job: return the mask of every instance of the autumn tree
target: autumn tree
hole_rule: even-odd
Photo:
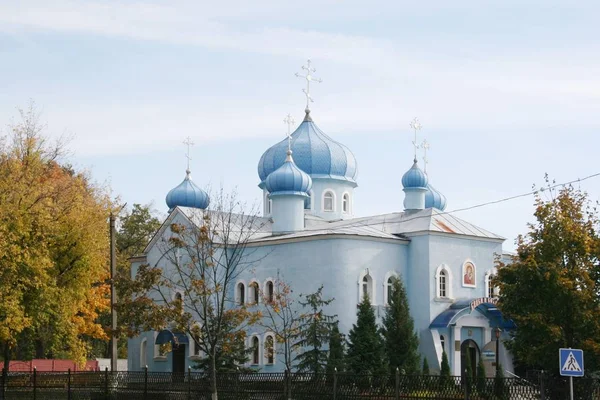
[[[266,330],[273,333],[275,337],[275,353],[283,356],[283,359],[286,370],[291,371],[296,352],[298,348],[295,344],[295,339],[298,335],[301,318],[300,310],[300,306],[293,296],[293,291],[288,283],[279,277],[274,283],[272,289],[268,289],[262,293],[262,299],[263,305],[262,318],[257,323]]]
[[[499,287],[499,307],[505,317],[513,320],[518,328],[512,334],[512,340],[505,342],[518,363],[530,367],[556,372],[556,359],[559,348],[582,348],[586,353],[586,369],[598,371],[600,359],[600,252],[599,222],[597,211],[583,191],[567,186],[557,191],[553,187],[553,183],[547,180],[548,189],[539,190],[535,199],[535,215],[536,222],[529,224],[529,233],[517,238],[517,254],[511,264],[498,263],[498,275],[492,282]]]
[[[221,189],[212,200],[211,208],[206,210],[187,209],[185,222],[171,223],[156,241],[161,256],[154,265],[143,265],[135,271],[135,278],[132,282],[133,287],[127,289],[132,296],[133,310],[137,310],[137,317],[131,314],[133,331],[168,329],[188,334],[194,338],[194,343],[207,357],[206,365],[210,374],[212,398],[217,399],[217,373],[229,369],[232,360],[242,363],[247,359],[247,352],[241,352],[246,335],[246,328],[257,321],[260,315],[254,307],[236,304],[234,285],[241,274],[257,265],[266,255],[247,245],[264,226],[264,221],[258,217],[255,208],[246,213],[244,205],[239,202],[235,194],[227,195]],[[232,352],[239,352],[233,357]]]
[[[385,348],[385,352],[390,370],[391,374],[398,368],[408,374],[414,374],[418,372],[419,366],[418,337],[414,329],[414,322],[410,314],[406,291],[402,282],[399,278],[394,278],[392,282],[391,291],[388,296],[388,304],[382,322],[382,327],[381,331]]]
[[[161,225],[160,221],[152,210],[150,205],[133,204],[131,208],[124,209],[119,215],[116,236],[117,270],[116,286],[117,290],[118,332],[123,332],[118,341],[118,358],[127,358],[127,332],[129,326],[135,324],[135,320],[139,319],[138,309],[131,304],[130,295],[127,291],[131,284],[130,263],[129,258],[141,254],[148,243]],[[110,354],[110,342],[102,339],[91,339],[90,344],[92,348],[92,356],[109,358]],[[108,335],[110,335],[111,321],[111,314],[109,310],[99,315],[99,321]]]
[[[328,357],[328,352],[325,348],[329,341],[333,327],[337,322],[337,315],[327,315],[324,309],[335,300],[332,298],[327,299],[323,298],[323,285],[321,285],[316,292],[301,296],[305,299],[299,302],[304,310],[301,315],[299,328],[295,345],[301,349],[296,358],[298,370],[315,374],[324,373],[326,368]]]
[[[65,147],[60,142],[53,144],[44,135],[44,125],[40,123],[38,114],[33,104],[26,110],[20,110],[20,121],[10,126],[8,132],[0,141],[0,339],[5,363],[15,356],[26,358],[65,357],[84,363],[89,351],[88,337],[107,339],[105,332],[97,321],[98,314],[109,307],[108,286],[108,236],[107,219],[110,203],[106,189],[94,184],[86,173],[78,171],[64,160]]]

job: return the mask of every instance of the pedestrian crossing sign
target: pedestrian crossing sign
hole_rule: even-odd
[[[584,377],[584,364],[583,351],[579,349],[561,348],[559,349],[560,371],[560,375],[564,376],[579,377]]]

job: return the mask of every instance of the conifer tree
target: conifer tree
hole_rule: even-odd
[[[479,361],[477,368],[477,390],[480,394],[484,393],[486,385],[486,375],[485,368],[483,364],[482,358],[480,358]]]
[[[443,388],[449,385],[451,380],[450,376],[450,368],[448,358],[446,352],[444,351],[442,355],[440,374],[440,382]]]
[[[326,373],[329,374],[333,374],[337,369],[337,372],[343,372],[345,368],[344,361],[344,352],[343,335],[339,331],[338,323],[336,322],[333,326],[330,336],[329,345],[329,353],[327,362]]]
[[[321,285],[315,293],[303,296],[305,301],[298,301],[307,311],[301,314],[300,320],[299,331],[297,336],[298,340],[294,345],[299,348],[304,350],[296,356],[297,366],[298,370],[304,372],[311,372],[316,374],[325,372],[328,358],[327,352],[324,348],[324,345],[329,342],[332,329],[337,322],[337,315],[326,315],[323,309],[335,299],[323,299],[323,285]]]
[[[427,359],[425,356],[423,359],[422,374],[426,376],[430,375],[430,371]]]
[[[414,330],[414,322],[410,314],[406,291],[402,282],[399,278],[393,279],[391,292],[388,297],[388,305],[383,321],[382,332],[387,360],[391,374],[398,368],[404,370],[406,374],[411,374],[418,373],[419,367],[418,338]]]
[[[378,328],[376,322],[376,318],[369,299],[366,293],[358,307],[357,318],[357,322],[353,326],[349,333],[348,350],[346,360],[348,369],[353,372],[358,374],[367,373],[373,374],[386,372],[385,358],[383,354],[383,342]]]

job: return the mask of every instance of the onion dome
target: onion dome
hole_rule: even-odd
[[[435,208],[439,210],[444,211],[446,207],[447,203],[446,197],[440,192],[431,185],[429,183],[427,186],[427,190],[425,194],[425,208]]]
[[[332,139],[317,127],[310,116],[310,112],[307,108],[305,119],[291,135],[291,147],[297,167],[313,178],[328,178],[352,183],[356,187],[357,167],[355,156],[347,147]],[[284,139],[267,150],[262,156],[258,165],[258,172],[262,186],[269,175],[276,170],[285,162],[288,148],[288,140]]]
[[[292,151],[288,150],[285,162],[277,169],[268,175],[264,182],[266,188],[270,195],[270,196],[279,195],[300,195],[307,196],[312,186],[312,180],[310,176],[297,167],[292,158]]]
[[[206,209],[210,202],[208,194],[194,183],[191,179],[189,170],[187,170],[185,179],[177,186],[170,191],[169,192],[166,197],[166,202],[170,210],[171,210],[178,206],[183,207],[189,207],[202,209]]]
[[[412,167],[403,175],[402,180],[402,184],[405,189],[426,189],[428,184],[428,179],[426,174],[418,167],[416,158]]]

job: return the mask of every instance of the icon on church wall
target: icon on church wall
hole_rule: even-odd
[[[475,275],[476,271],[475,266],[473,263],[468,261],[463,264],[463,286],[468,287],[475,287]]]

